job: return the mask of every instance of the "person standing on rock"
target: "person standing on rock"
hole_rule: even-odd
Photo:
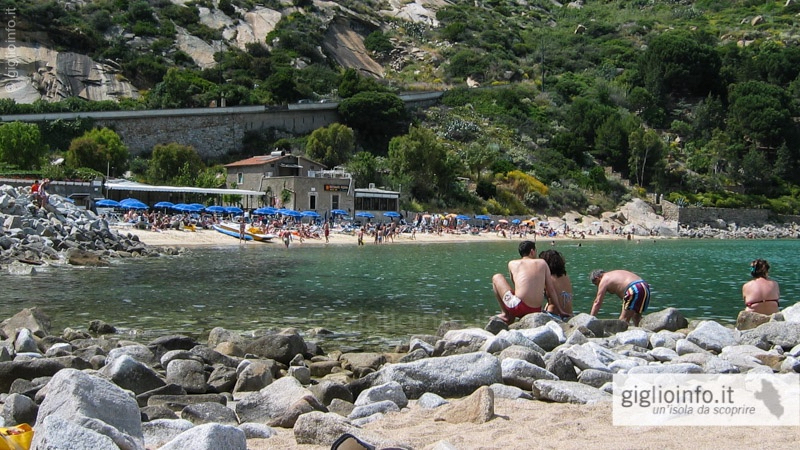
[[[619,319],[629,323],[633,321],[634,326],[638,326],[642,316],[649,304],[651,293],[649,284],[636,274],[625,270],[614,270],[607,272],[597,269],[590,273],[590,280],[597,288],[597,293],[590,314],[596,317],[602,305],[605,294],[609,292],[620,297],[623,301],[622,310]]]
[[[743,285],[742,291],[744,302],[746,307],[746,311],[769,315],[779,312],[779,304],[780,290],[777,281],[773,280],[768,277],[770,266],[766,260],[762,259],[755,259],[750,266],[750,274],[753,279]]]
[[[508,261],[508,268],[514,288],[511,286],[503,274],[497,273],[492,278],[493,291],[501,309],[502,313],[497,316],[507,324],[513,323],[516,318],[520,318],[528,314],[542,311],[545,293],[550,302],[558,305],[558,314],[563,314],[549,268],[545,261],[536,257],[536,247],[533,241],[526,240],[519,243],[518,252],[522,258]]]

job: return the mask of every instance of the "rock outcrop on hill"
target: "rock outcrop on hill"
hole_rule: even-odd
[[[139,93],[136,87],[122,76],[120,68],[110,61],[96,61],[85,55],[68,52],[60,52],[42,45],[27,43],[18,43],[12,52],[6,52],[6,60],[14,62],[14,70],[8,70],[0,80],[0,98],[8,98],[20,103],[32,103],[37,100],[53,102],[60,101],[73,96],[93,101],[114,100],[125,98],[139,98]]]

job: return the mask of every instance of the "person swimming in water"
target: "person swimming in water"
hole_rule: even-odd
[[[779,301],[780,293],[779,284],[774,280],[769,278],[768,273],[770,269],[769,263],[763,259],[756,259],[750,263],[750,274],[753,279],[744,284],[742,288],[742,293],[746,311],[754,312],[767,315],[773,314],[779,312]]]

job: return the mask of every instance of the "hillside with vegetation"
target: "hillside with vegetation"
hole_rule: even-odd
[[[161,0],[0,0],[0,10],[15,10],[15,44],[43,46],[63,54],[81,54],[115,69],[115,81],[133,86],[131,97],[88,102],[75,95],[20,103],[7,96],[0,103],[0,114],[58,111],[203,107],[223,101],[231,105],[283,105],[300,101],[336,101],[343,121],[304,136],[290,136],[279,130],[251,131],[244,140],[244,154],[228,155],[233,159],[288,147],[331,166],[346,165],[361,187],[371,183],[406,192],[405,209],[458,209],[497,214],[554,213],[573,210],[595,214],[631,197],[655,192],[681,204],[729,207],[766,207],[778,213],[800,214],[800,5],[795,0],[589,1],[562,4],[552,0],[508,1],[345,1]],[[128,169],[142,181],[213,185],[222,181],[220,161],[201,161],[191,149],[166,142],[144,158],[128,160],[109,130],[96,130],[88,120],[65,123],[0,125],[0,167],[4,172],[25,171],[64,176],[105,174],[113,159],[116,172]],[[406,112],[397,94],[417,90],[446,90],[438,107]],[[56,167],[46,163],[61,155],[66,163]]]

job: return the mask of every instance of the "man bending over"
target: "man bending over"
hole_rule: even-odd
[[[650,287],[643,279],[634,273],[624,270],[613,270],[608,272],[598,269],[591,272],[590,280],[597,288],[597,293],[590,314],[596,317],[601,307],[606,291],[615,294],[623,300],[622,311],[618,319],[629,323],[632,319],[634,326],[638,326],[643,313],[647,309],[650,298]]]

